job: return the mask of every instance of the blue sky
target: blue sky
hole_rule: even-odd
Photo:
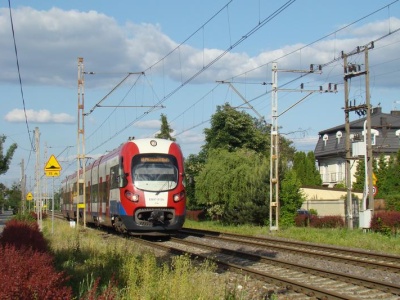
[[[204,141],[203,129],[209,127],[209,121],[217,106],[228,103],[254,116],[261,115],[271,122],[271,63],[276,61],[280,70],[307,70],[310,64],[327,64],[320,74],[312,74],[296,80],[298,73],[278,72],[278,84],[297,91],[303,82],[306,89],[313,90],[331,83],[338,83],[338,93],[315,93],[279,117],[280,132],[293,141],[296,148],[301,151],[314,150],[319,131],[344,123],[343,62],[339,57],[341,51],[348,52],[379,38],[370,54],[370,84],[372,105],[381,105],[385,113],[400,108],[400,56],[399,52],[400,32],[400,3],[396,1],[338,1],[301,0],[293,1],[240,0],[142,1],[123,0],[117,1],[93,0],[45,1],[11,0],[12,16],[22,84],[23,100],[18,76],[8,1],[0,0],[0,98],[1,104],[0,133],[7,136],[5,148],[15,141],[18,146],[9,171],[0,177],[0,182],[10,185],[21,178],[20,162],[24,158],[29,189],[33,186],[34,178],[35,155],[30,144],[34,129],[38,126],[40,133],[40,156],[42,167],[53,153],[63,168],[61,176],[55,179],[56,183],[76,169],[77,113],[78,94],[77,79],[77,57],[84,57],[84,70],[95,75],[85,74],[85,113],[89,111],[115,87],[130,72],[145,72],[141,75],[133,74],[101,103],[106,107],[98,107],[85,118],[86,151],[88,157],[95,157],[118,146],[130,136],[138,138],[155,136],[160,127],[160,114],[166,115],[186,156],[198,153]],[[283,112],[305,96],[304,92],[289,92],[282,90],[278,92],[278,112]],[[365,104],[365,77],[351,79],[350,98],[358,104]],[[359,64],[364,62],[364,55],[353,55],[348,62]],[[240,96],[227,85],[216,81],[230,81],[239,92]],[[246,98],[258,113],[248,109],[241,98]],[[351,117],[354,121],[358,116],[352,113]],[[28,117],[26,125],[24,107]]]

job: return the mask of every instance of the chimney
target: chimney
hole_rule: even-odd
[[[394,116],[400,116],[400,111],[398,110],[393,110],[392,112],[391,110],[391,115]]]
[[[378,107],[373,107],[371,111],[372,116],[373,115],[382,113],[382,109],[379,105]]]

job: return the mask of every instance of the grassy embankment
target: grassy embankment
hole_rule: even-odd
[[[209,262],[198,264],[192,261],[186,256],[175,256],[171,258],[167,255],[160,257],[155,255],[152,250],[140,249],[131,241],[113,237],[104,239],[97,235],[91,230],[78,230],[69,227],[69,223],[56,220],[54,226],[54,234],[51,234],[51,225],[50,220],[45,220],[43,228],[44,235],[50,242],[51,250],[54,254],[57,269],[65,271],[70,277],[69,284],[73,289],[74,296],[78,299],[175,299],[247,299],[238,291],[230,291],[227,287],[227,276],[215,274],[216,267]],[[109,298],[99,296],[109,294]],[[96,292],[97,296],[92,294]]]
[[[54,234],[50,232],[51,225],[49,220],[45,222],[44,231],[46,237],[50,242],[51,249],[55,255],[57,268],[65,271],[71,276],[70,281],[77,299],[97,299],[92,296],[88,297],[88,291],[96,290],[99,295],[106,293],[112,293],[116,299],[246,299],[246,295],[242,291],[228,289],[228,278],[223,275],[216,275],[214,266],[209,263],[195,264],[188,257],[182,256],[169,259],[167,255],[163,257],[158,257],[150,250],[144,250],[133,247],[131,242],[121,239],[110,238],[105,240],[87,230],[83,231],[70,228],[67,222],[55,221]],[[232,227],[225,227],[213,222],[201,222],[187,221],[184,227],[198,228],[252,235],[270,236],[294,239],[304,241],[359,248],[400,255],[400,245],[398,237],[389,237],[373,233],[364,233],[360,230],[334,229],[292,228],[284,229],[270,233],[267,227],[242,226]]]

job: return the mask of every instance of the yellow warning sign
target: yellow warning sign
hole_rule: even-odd
[[[60,171],[47,171],[46,169],[45,174],[47,177],[55,177],[60,176]]]
[[[61,171],[62,168],[61,167],[54,155],[51,155],[51,156],[45,166],[45,171]]]
[[[373,184],[375,186],[377,181],[377,177],[376,177],[375,173],[372,173],[372,176],[373,180],[372,178]]]
[[[46,176],[55,177],[60,175],[61,167],[59,163],[54,155],[51,155],[51,156],[45,166],[44,170],[46,174]]]
[[[33,200],[33,196],[31,192],[29,192],[26,196],[26,200],[28,201],[32,201]]]

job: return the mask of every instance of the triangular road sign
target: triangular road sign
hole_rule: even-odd
[[[60,165],[54,155],[51,155],[51,156],[48,161],[46,165],[44,170],[47,171],[60,171],[62,169]]]
[[[33,196],[31,192],[29,192],[26,196],[26,200],[30,201],[33,200]]]

